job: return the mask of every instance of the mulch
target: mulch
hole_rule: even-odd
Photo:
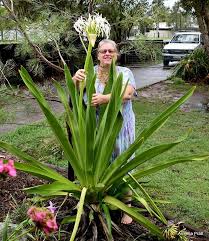
[[[10,213],[16,209],[18,204],[19,206],[27,197],[26,193],[23,190],[24,188],[38,185],[46,183],[46,181],[41,180],[26,173],[20,172],[22,171],[17,171],[17,177],[9,177],[4,180],[0,180],[0,222],[2,222],[6,216],[9,211]],[[120,224],[120,222],[117,224],[121,231],[122,229],[122,234],[114,234],[114,240],[118,241],[145,240],[153,241],[158,240],[148,235],[150,234],[140,225],[134,222],[129,225]],[[205,232],[203,235],[195,229],[191,229],[186,230],[190,233],[190,240],[197,241],[209,241],[209,237]],[[54,168],[65,176],[67,175],[67,171],[59,168]],[[0,158],[4,156],[9,159],[12,156],[0,152]],[[75,205],[75,200],[71,200],[72,203],[69,205]],[[106,240],[100,237],[99,241],[100,240]],[[12,159],[16,159],[13,156]]]

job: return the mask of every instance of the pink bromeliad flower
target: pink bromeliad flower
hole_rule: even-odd
[[[2,173],[4,169],[3,159],[2,161],[0,158],[0,173]]]
[[[8,175],[13,177],[16,176],[16,170],[14,166],[14,161],[10,159],[7,163],[4,163],[3,160],[0,160],[0,174],[2,174],[4,176]]]
[[[33,206],[33,207],[30,208],[27,213],[28,215],[31,219],[36,225],[36,226],[44,231],[46,235],[48,235],[58,230],[58,226],[56,222],[56,219],[53,212],[46,208],[42,208]]]

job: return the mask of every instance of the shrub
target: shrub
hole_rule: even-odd
[[[209,57],[205,50],[203,48],[199,48],[194,51],[194,52],[187,56],[178,63],[175,68],[173,74],[174,77],[178,77],[181,78],[186,81],[191,81],[198,82],[204,80],[204,78],[208,75],[209,71]]]
[[[129,42],[125,45],[124,45],[122,49],[122,53],[132,54],[132,55],[134,54],[139,58],[140,62],[149,61],[156,61],[162,58],[162,44],[158,42],[153,42],[155,41],[148,40],[142,35],[135,40]]]

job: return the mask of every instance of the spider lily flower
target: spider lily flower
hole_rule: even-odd
[[[74,26],[75,30],[79,33],[79,35],[87,36],[88,39],[92,46],[93,48],[97,37],[101,36],[104,37],[109,38],[110,32],[110,25],[107,20],[100,15],[99,14],[91,15],[89,13],[89,15],[88,19],[82,17],[82,16],[75,22]]]

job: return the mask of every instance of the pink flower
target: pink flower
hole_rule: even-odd
[[[16,170],[14,166],[14,161],[10,159],[10,161],[9,159],[7,164],[4,164],[7,166],[4,168],[7,168],[7,170],[10,176],[16,176]]]
[[[32,208],[31,206],[27,212],[27,215],[30,216],[34,210],[35,207],[33,205]]]
[[[43,227],[43,231],[44,231],[46,235],[48,235],[52,232],[46,227]]]
[[[3,174],[4,178],[6,175],[7,174],[13,177],[16,176],[16,170],[14,166],[14,161],[10,159],[7,163],[4,163],[3,160],[0,160],[0,173]]]
[[[37,222],[41,222],[39,223],[43,222],[44,218],[45,220],[46,214],[44,211],[42,211],[34,213],[34,215],[33,220]]]
[[[0,173],[2,173],[4,169],[3,159],[2,161],[0,158]]]
[[[33,207],[30,208],[27,213],[28,215],[31,219],[36,225],[36,226],[44,231],[46,235],[48,235],[53,232],[54,232],[58,229],[58,225],[57,225],[55,216],[54,215],[51,211],[46,208],[42,208],[33,206]]]
[[[46,223],[47,227],[53,231],[56,231],[58,228],[58,226],[56,222],[56,219],[55,218],[51,220],[48,220]]]

